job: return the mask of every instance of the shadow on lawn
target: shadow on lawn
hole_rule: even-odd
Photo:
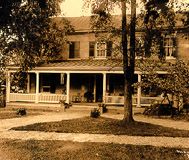
[[[175,129],[152,124],[148,123],[140,122],[135,122],[131,125],[129,125],[123,126],[120,120],[101,117],[99,118],[83,117],[85,118],[80,118],[60,121],[58,122],[38,123],[30,125],[12,128],[14,130],[20,130],[39,131],[50,132],[71,133],[80,133],[101,134],[109,134],[120,135],[141,136],[157,136],[178,137],[189,137],[189,131]]]

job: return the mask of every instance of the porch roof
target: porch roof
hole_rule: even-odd
[[[123,69],[122,60],[116,59],[83,59],[79,59],[77,60],[67,60],[55,62],[47,63],[49,64],[43,64],[33,69],[34,70],[49,70],[54,71],[52,70],[59,71],[123,71]]]

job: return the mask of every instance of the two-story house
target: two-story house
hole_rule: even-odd
[[[24,89],[15,88],[15,86],[11,86],[10,75],[16,71],[16,67],[10,67],[8,71],[7,87],[7,91],[6,95],[7,99],[7,104],[18,102],[43,103],[59,103],[60,100],[65,100],[68,102],[82,103],[83,102],[101,102],[109,104],[123,104],[123,90],[124,86],[123,69],[122,59],[118,56],[114,56],[114,52],[113,47],[114,43],[110,41],[98,41],[96,38],[95,33],[91,30],[90,17],[73,17],[68,19],[76,31],[68,36],[69,43],[63,47],[62,54],[63,60],[41,65],[29,71],[27,85]],[[164,44],[166,55],[166,59],[174,59],[177,57],[189,60],[189,31],[181,26],[177,26],[179,32],[175,32],[174,37],[177,43],[173,43],[173,37],[169,35],[164,37]],[[148,105],[153,100],[157,98],[157,97],[144,96],[141,87],[133,89],[133,105],[139,106]],[[141,72],[136,69],[135,72],[135,82],[140,82],[142,78]],[[135,34],[140,36],[140,30]],[[61,18],[57,18],[57,21],[61,21]],[[161,70],[159,72],[161,75]]]

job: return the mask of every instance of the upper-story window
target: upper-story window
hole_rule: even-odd
[[[105,58],[111,56],[112,48],[112,42],[108,41],[110,42],[95,42],[97,43],[93,42],[89,42],[89,57],[101,58]]]
[[[171,36],[168,36],[164,37],[164,44],[165,54],[166,58],[174,58],[175,57],[175,53],[174,38]]]
[[[96,53],[95,57],[98,58],[105,58],[106,56],[107,50],[106,49],[107,47],[106,42],[97,42],[96,45]]]
[[[80,58],[80,42],[78,41],[74,41],[76,42],[70,42],[69,47],[69,58]]]

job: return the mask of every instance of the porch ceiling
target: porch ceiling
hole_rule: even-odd
[[[52,62],[47,64],[43,64],[35,68],[34,70],[52,70],[69,71],[121,71],[123,70],[122,66],[122,62],[121,60],[113,59],[93,60],[95,59],[82,59],[78,60],[69,60],[58,62]]]

